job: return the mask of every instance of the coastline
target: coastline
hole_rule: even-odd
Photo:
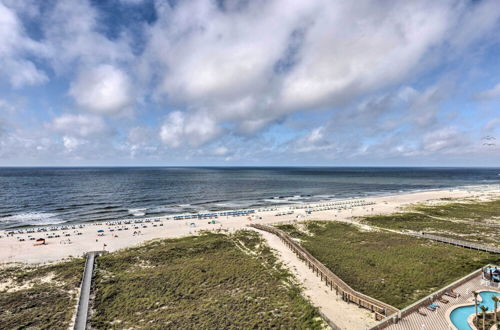
[[[298,205],[335,202],[350,199],[381,197],[386,197],[423,192],[452,190],[456,189],[463,190],[489,190],[500,189],[500,183],[487,181],[482,183],[446,185],[439,187],[415,187],[409,186],[400,189],[360,190],[354,187],[348,192],[344,190],[336,193],[327,193],[311,194],[307,193],[283,194],[276,193],[272,196],[262,196],[252,198],[248,196],[230,196],[233,198],[219,200],[211,198],[194,199],[175,204],[133,204],[121,203],[114,200],[104,200],[98,197],[95,202],[87,201],[80,203],[74,202],[54,204],[49,202],[53,207],[45,208],[34,205],[24,208],[11,209],[7,212],[0,213],[0,232],[32,228],[55,227],[97,223],[107,221],[133,221],[145,218],[166,218],[176,216],[180,214],[207,213],[213,213],[238,210],[257,209],[276,207],[287,207]],[[91,205],[91,209],[81,209],[81,206]]]
[[[394,194],[320,201],[311,203],[299,203],[270,206],[254,213],[234,216],[221,216],[215,219],[216,223],[208,223],[211,219],[172,220],[173,215],[158,217],[154,217],[157,221],[139,223],[136,230],[133,224],[124,224],[114,225],[107,225],[103,223],[85,223],[83,228],[77,228],[81,235],[73,235],[74,229],[64,230],[65,233],[70,233],[70,238],[63,235],[63,229],[59,231],[60,237],[46,239],[47,245],[33,246],[34,240],[29,240],[28,235],[38,238],[47,237],[45,233],[15,234],[6,238],[5,231],[0,233],[0,267],[12,263],[24,263],[35,264],[59,261],[65,258],[81,256],[89,251],[100,250],[104,248],[108,251],[113,251],[134,246],[153,239],[172,238],[192,235],[204,230],[222,230],[233,231],[244,228],[251,223],[269,224],[297,220],[315,220],[350,221],[350,217],[392,213],[409,204],[444,198],[483,198],[500,197],[500,188],[496,185],[483,185],[465,186],[438,190],[434,189],[414,192],[405,192]],[[341,210],[318,205],[325,204],[340,204],[347,201],[359,201],[362,200],[371,205],[347,206]],[[305,212],[306,207],[326,210],[315,210],[311,215]],[[104,236],[98,236],[97,230],[104,230]],[[76,223],[64,225],[75,226],[81,225]],[[25,241],[19,241],[17,237],[23,237]],[[129,230],[123,230],[124,226],[129,226]],[[117,229],[110,233],[109,228]],[[63,243],[69,239],[71,243]],[[275,216],[280,213],[285,215]]]

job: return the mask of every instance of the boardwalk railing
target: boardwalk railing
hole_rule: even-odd
[[[480,268],[452,283],[447,286],[440,289],[401,310],[397,315],[393,315],[386,318],[374,326],[367,330],[378,330],[383,329],[387,327],[392,324],[396,323],[402,318],[417,311],[418,310],[433,303],[435,300],[444,295],[445,292],[452,290],[458,287],[476,277],[482,273],[483,269],[484,268]],[[487,267],[491,265],[487,265]]]
[[[459,240],[454,239],[440,236],[424,233],[416,233],[411,235],[415,236],[425,238],[436,241],[466,248],[478,250],[487,252],[491,253],[500,254],[500,249],[485,245]]]
[[[276,228],[258,224],[252,224],[250,227],[269,232],[276,235],[302,260],[321,278],[332,291],[335,290],[337,295],[341,295],[343,300],[347,302],[352,302],[375,313],[375,318],[378,320],[384,319],[388,316],[400,312],[397,308],[361,293],[353,289],[296,242],[286,233]]]

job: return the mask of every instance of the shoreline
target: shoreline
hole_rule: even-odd
[[[250,206],[236,209],[232,208],[222,208],[213,210],[205,209],[199,211],[171,213],[160,215],[153,215],[147,216],[147,214],[136,216],[130,212],[128,217],[123,218],[81,221],[75,221],[61,220],[53,223],[37,224],[15,225],[3,228],[1,226],[1,217],[0,220],[0,233],[31,229],[46,228],[69,226],[89,225],[115,221],[139,221],[149,219],[163,219],[172,218],[177,216],[206,213],[214,213],[238,211],[243,211],[255,209],[284,208],[307,204],[331,203],[347,200],[363,199],[381,197],[390,197],[405,194],[423,193],[437,191],[459,190],[484,191],[490,191],[500,190],[500,183],[483,183],[485,184],[463,185],[435,188],[428,188],[412,189],[386,192],[378,191],[349,196],[335,197],[337,195],[331,194],[332,198],[313,201],[307,201],[291,202],[289,201],[281,203],[280,202],[274,203]],[[277,196],[261,199],[261,201],[275,199],[278,201],[282,198],[303,197],[302,195],[292,196]],[[234,200],[222,201],[222,203],[237,203],[242,201]],[[128,210],[145,209],[149,208],[145,206],[130,209]],[[190,205],[201,205],[210,203],[195,203]],[[45,211],[39,212],[28,212],[29,213],[45,213]],[[312,195],[312,197],[322,196],[324,195]],[[175,208],[175,205],[167,207]]]
[[[0,266],[15,263],[37,264],[58,261],[72,256],[78,257],[89,251],[106,249],[108,252],[138,245],[150,240],[165,238],[174,238],[196,234],[201,231],[210,230],[233,231],[244,228],[251,223],[271,224],[279,222],[312,220],[347,221],[352,217],[392,213],[409,204],[444,198],[483,198],[500,197],[500,186],[489,184],[413,192],[405,192],[380,196],[361,196],[357,198],[350,198],[304,203],[297,203],[282,205],[276,205],[255,209],[255,213],[245,213],[233,216],[220,216],[216,218],[173,220],[174,215],[150,218],[158,220],[132,219],[138,223],[123,224],[124,220],[112,220],[100,222],[76,223],[66,223],[58,226],[69,226],[84,227],[75,229],[58,230],[59,237],[47,238],[47,232],[26,233],[5,237],[5,229],[0,235]],[[47,245],[33,246],[34,241],[27,236],[46,238]],[[354,205],[362,200],[366,201],[367,205]],[[209,213],[226,213],[231,211],[227,210]],[[77,235],[73,231],[78,230],[81,234]],[[180,213],[179,216],[194,213]],[[312,213],[306,213],[310,209],[314,209]],[[98,234],[97,230],[105,230]],[[24,242],[17,239],[24,238]]]

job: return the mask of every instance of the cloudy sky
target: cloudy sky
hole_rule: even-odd
[[[0,166],[77,165],[387,165],[500,166],[500,1],[432,0],[355,0],[200,0],[0,0]]]

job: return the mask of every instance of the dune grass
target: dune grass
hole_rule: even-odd
[[[281,229],[300,239],[301,244],[313,255],[347,283],[357,290],[399,308],[403,308],[419,299],[488,263],[498,263],[500,257],[488,253],[465,249],[405,235],[383,231],[361,231],[358,227],[344,223],[315,221],[305,223],[306,228],[310,235],[302,235],[292,234],[298,230],[294,225],[277,226]]]
[[[430,216],[439,217],[447,219],[456,219],[476,221],[481,222],[488,221],[500,224],[500,200],[494,200],[492,201],[479,202],[477,201],[459,202],[449,203],[438,205],[432,205],[420,204],[413,207],[414,210]]]
[[[316,310],[301,295],[300,289],[293,285],[291,275],[279,265],[274,255],[257,233],[250,231],[240,231],[232,235],[208,233],[198,236],[157,241],[97,258],[97,272],[95,280],[95,295],[91,319],[92,327],[102,329],[120,329],[124,328],[145,329],[189,329],[254,328],[321,328],[323,323]]]
[[[75,310],[78,290],[84,265],[84,258],[79,258],[47,266],[31,267],[8,267],[0,270],[0,284],[4,284],[0,290],[0,328],[5,329],[68,329]]]
[[[496,200],[495,201],[485,202],[452,203],[439,205],[419,205],[413,206],[409,212],[386,215],[379,215],[364,217],[360,219],[361,222],[374,226],[389,229],[425,232],[453,238],[500,246],[500,227],[488,226],[486,222],[491,223],[500,216],[500,201]]]

